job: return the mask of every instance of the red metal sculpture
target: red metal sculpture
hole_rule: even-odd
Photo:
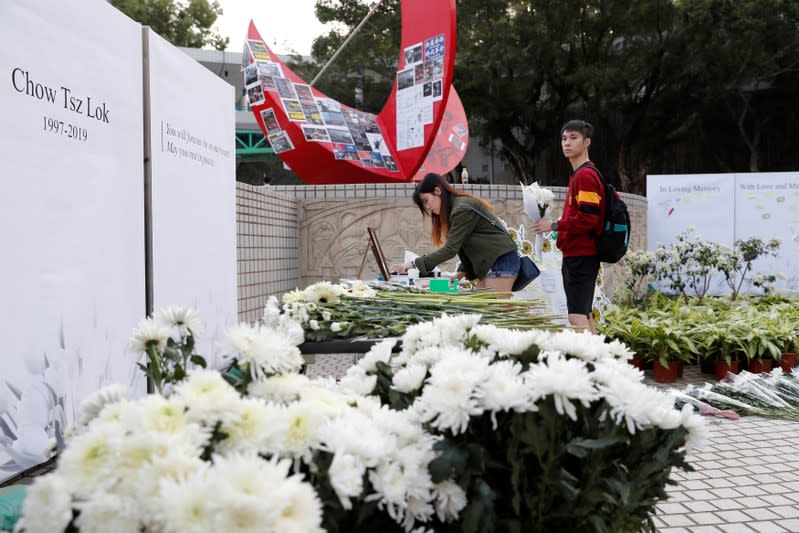
[[[402,37],[397,76],[391,93],[382,111],[377,115],[353,109],[327,97],[292,72],[264,42],[254,24],[250,23],[242,66],[247,96],[257,121],[276,153],[307,184],[323,184],[404,182],[411,180],[422,166],[439,136],[438,145],[451,151],[442,141],[463,152],[469,137],[462,106],[456,95],[451,103],[456,28],[455,0],[401,0]],[[442,170],[439,152],[430,162],[431,171]],[[447,110],[451,121],[444,125],[448,132],[438,131]],[[449,169],[453,168],[462,156],[462,152]],[[455,158],[450,154],[446,159],[447,164]]]

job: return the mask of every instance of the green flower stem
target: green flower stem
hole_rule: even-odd
[[[160,356],[156,349],[156,342],[149,342],[146,349],[146,353],[148,357],[148,364],[150,368],[150,376],[159,394],[163,395],[163,377],[161,371],[160,360]]]

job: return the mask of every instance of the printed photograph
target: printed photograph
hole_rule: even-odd
[[[407,67],[413,65],[422,61],[423,47],[422,43],[420,43],[404,49],[404,54],[405,66]]]
[[[322,110],[321,114],[324,121],[327,126],[341,127],[345,127],[346,123],[343,114],[339,112],[327,111]]]
[[[420,84],[424,82],[425,78],[425,66],[422,62],[414,67],[415,79],[415,84]],[[432,65],[431,68],[432,70]]]
[[[390,155],[390,152],[384,139],[381,134],[367,133],[367,137],[373,151],[378,151],[384,155]]]
[[[281,131],[276,133],[268,135],[268,140],[275,153],[279,154],[280,153],[286,152],[294,149],[294,146],[289,137],[285,131]]]
[[[324,121],[322,116],[315,104],[308,105],[300,101],[303,113],[304,113],[308,122],[315,125],[324,125]]]
[[[258,81],[258,68],[256,64],[251,64],[244,68],[244,82],[245,86],[252,85]]]
[[[385,156],[384,154],[383,158],[386,166],[386,169],[392,172],[398,172],[398,168],[394,159],[392,156]]]
[[[294,121],[302,122],[306,121],[306,117],[298,100],[291,100],[285,99],[282,101],[289,120]]]
[[[386,166],[383,156],[380,152],[374,151],[376,152],[371,152],[371,159],[375,168],[385,168]]]
[[[297,95],[293,85],[291,81],[286,78],[278,77],[273,77],[275,83],[277,87],[278,92],[282,98],[293,99],[298,100]]]
[[[278,133],[281,129],[273,108],[268,108],[260,112],[267,134]]]
[[[434,78],[433,74],[434,72],[434,60],[424,62],[424,82],[431,82]]]
[[[306,141],[311,142],[330,142],[330,138],[325,128],[309,125],[302,125],[301,127]]]
[[[272,59],[266,47],[262,41],[252,40],[248,40],[249,45],[252,53],[256,60],[261,60],[268,61]]]
[[[299,100],[305,105],[315,106],[316,104],[312,91],[309,85],[299,84],[294,83],[294,87]]]
[[[242,55],[241,65],[241,69],[244,70],[250,63],[252,59],[250,50],[249,45],[245,42],[243,46]]]
[[[410,88],[414,86],[415,76],[414,68],[410,68],[405,70],[397,72],[398,84],[398,90],[402,90]]]
[[[259,76],[259,80],[261,84],[262,89],[265,91],[277,92],[277,88],[272,77],[268,76]]]
[[[371,151],[372,147],[368,138],[366,134],[363,130],[349,130],[354,143],[359,150]]]
[[[280,64],[270,61],[257,61],[256,64],[258,69],[259,75],[263,76],[278,77],[283,77],[282,69]]]
[[[264,102],[264,94],[260,84],[251,87],[247,89],[248,98],[250,106],[253,106],[261,104]]]
[[[331,142],[338,143],[354,145],[352,137],[350,133],[347,129],[339,128],[332,128],[328,127],[327,129]]]
[[[443,58],[437,58],[432,61],[433,66],[433,70],[432,79],[439,79],[443,78]]]
[[[333,145],[334,158],[341,160],[351,160],[355,161],[359,160],[357,148],[351,144],[344,144],[338,143]]]
[[[423,88],[423,97],[431,97],[433,92],[432,87],[432,82],[427,82],[429,83],[424,83]]]
[[[322,112],[339,113],[341,112],[341,104],[334,100],[326,98],[318,98],[316,100],[319,107]]]
[[[433,82],[432,86],[433,98],[436,99],[441,99],[442,97],[442,82],[441,80],[437,80]]]
[[[375,115],[368,113],[361,113],[361,122],[366,132],[372,134],[379,134],[380,132],[376,119]]]

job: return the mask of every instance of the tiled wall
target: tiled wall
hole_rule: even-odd
[[[236,199],[237,203],[238,293],[238,308],[239,320],[250,322],[260,319],[263,314],[263,308],[269,295],[280,295],[299,286],[298,236],[299,226],[299,202],[293,198],[267,187],[256,187],[237,182]]]
[[[405,249],[423,253],[430,251],[429,230],[411,199],[414,184],[370,184],[323,186],[289,186],[255,187],[239,183],[237,187],[239,248],[239,316],[241,320],[253,321],[261,317],[264,304],[269,295],[281,296],[284,292],[324,279],[336,282],[339,278],[356,277],[367,243],[366,226],[377,228],[384,251],[389,260],[400,260]],[[466,185],[465,190],[491,201],[498,215],[512,227],[529,226],[531,221],[523,212],[521,186],[504,185]],[[633,229],[632,248],[646,248],[646,198],[621,193],[630,211]],[[622,278],[619,266],[610,266],[604,271],[605,293],[611,295]],[[560,214],[566,190],[562,187],[551,187],[555,194],[555,213]],[[373,279],[377,268],[369,254],[362,279]]]

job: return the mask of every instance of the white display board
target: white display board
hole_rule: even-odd
[[[191,306],[199,311],[205,324],[205,331],[198,340],[197,352],[213,361],[217,358],[226,328],[237,323],[235,168],[235,137],[234,88],[153,32],[147,31],[149,53],[152,185],[153,281],[154,309],[169,305]]]
[[[777,237],[782,241],[778,258],[761,258],[754,263],[754,271],[766,274],[779,274],[783,277],[775,285],[775,289],[784,292],[799,291],[799,275],[794,267],[799,261],[799,172],[780,173],[752,173],[697,175],[655,175],[647,177],[648,214],[648,249],[653,250],[661,243],[670,244],[679,233],[692,226],[701,238],[734,247],[735,240],[757,237],[767,240]],[[719,274],[716,287],[723,287],[723,292],[729,292]]]
[[[774,284],[775,290],[784,291],[799,291],[799,271],[796,267],[799,263],[799,172],[787,172],[785,173],[752,173],[736,175],[736,194],[735,217],[736,239],[747,239],[753,237],[759,237],[765,240],[778,237],[782,242],[778,257],[763,257],[753,262],[753,271],[758,272],[780,274],[780,279]]]
[[[4,126],[0,134],[0,239],[4,261],[0,265],[0,334],[3,346],[0,356],[0,481],[46,460],[51,444],[62,441],[64,428],[75,421],[79,402],[88,394],[109,383],[129,384],[139,395],[145,393],[145,381],[127,348],[131,330],[145,314],[143,213],[142,88],[141,27],[102,0],[74,2],[26,1],[0,1],[0,106]]]
[[[647,175],[647,237],[648,249],[653,250],[660,244],[667,245],[675,240],[678,235],[690,227],[695,228],[695,234],[703,239],[730,246],[734,244],[734,228],[732,222],[735,199],[735,180],[733,174],[701,174],[697,175]]]

